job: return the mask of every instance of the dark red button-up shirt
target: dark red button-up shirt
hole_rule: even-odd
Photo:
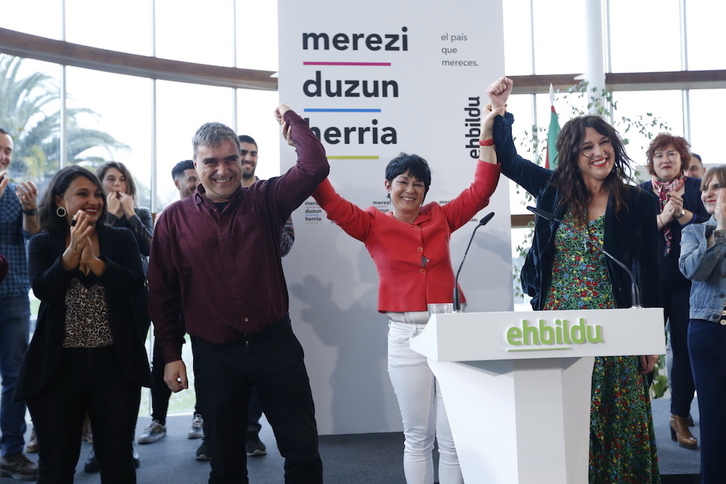
[[[298,154],[297,163],[282,176],[256,182],[249,187],[240,189],[222,211],[204,197],[205,190],[200,183],[194,195],[168,206],[159,217],[152,242],[148,277],[150,294],[149,313],[166,362],[180,360],[183,331],[180,318],[183,314],[186,333],[215,344],[233,343],[248,334],[259,333],[269,324],[284,317],[288,312],[289,299],[281,262],[279,235],[291,212],[310,196],[313,190],[328,175],[329,167],[323,146],[302,119],[291,110],[283,115],[291,127]]]

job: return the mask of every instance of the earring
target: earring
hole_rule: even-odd
[[[56,210],[56,215],[60,218],[65,218],[67,214],[67,212],[65,208],[61,206],[58,206]]]

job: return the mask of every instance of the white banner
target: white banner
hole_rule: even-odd
[[[325,146],[331,165],[330,181],[339,193],[364,209],[370,205],[389,210],[384,183],[386,163],[401,152],[416,153],[428,161],[432,170],[432,185],[426,201],[448,202],[472,182],[478,155],[478,139],[482,109],[488,102],[485,91],[489,83],[504,73],[501,0],[368,0],[364,2],[348,0],[279,0],[280,63],[279,86],[280,100],[306,118]],[[284,261],[291,299],[291,316],[296,333],[303,344],[316,403],[320,434],[396,431],[401,429],[400,413],[387,374],[386,351],[387,318],[377,312],[378,281],[374,265],[364,246],[328,221],[312,198],[293,214],[296,232],[296,244]],[[512,279],[508,183],[501,181],[490,206],[451,237],[453,265],[456,272],[478,218],[494,210],[496,215],[491,222],[478,230],[459,280],[472,311],[512,310]],[[295,162],[294,153],[288,146],[281,147],[283,172]]]

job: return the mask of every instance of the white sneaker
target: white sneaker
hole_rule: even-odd
[[[199,414],[195,414],[193,418],[191,426],[188,432],[188,439],[196,439],[203,438],[204,436],[203,417]]]
[[[155,442],[162,438],[166,436],[166,427],[161,425],[157,420],[152,420],[151,424],[144,430],[143,434],[139,438],[137,442],[140,444],[146,444]]]

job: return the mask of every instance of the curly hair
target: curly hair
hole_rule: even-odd
[[[647,167],[649,174],[656,175],[654,165],[654,158],[657,151],[662,151],[670,145],[679,153],[682,165],[680,171],[682,172],[688,170],[691,158],[690,145],[688,141],[684,138],[679,136],[675,136],[668,133],[660,133],[652,140],[646,152],[647,160]]]
[[[578,166],[578,161],[581,154],[581,145],[585,136],[586,128],[593,128],[600,134],[608,138],[613,148],[615,156],[614,167],[604,181],[604,187],[614,198],[616,213],[625,206],[627,187],[631,180],[632,169],[630,165],[632,161],[625,152],[624,144],[617,131],[600,116],[592,115],[586,115],[571,119],[563,126],[556,141],[557,156],[558,164],[553,176],[553,185],[559,189],[561,193],[560,205],[566,206],[578,222],[586,221],[587,208],[594,195],[588,190]]]

